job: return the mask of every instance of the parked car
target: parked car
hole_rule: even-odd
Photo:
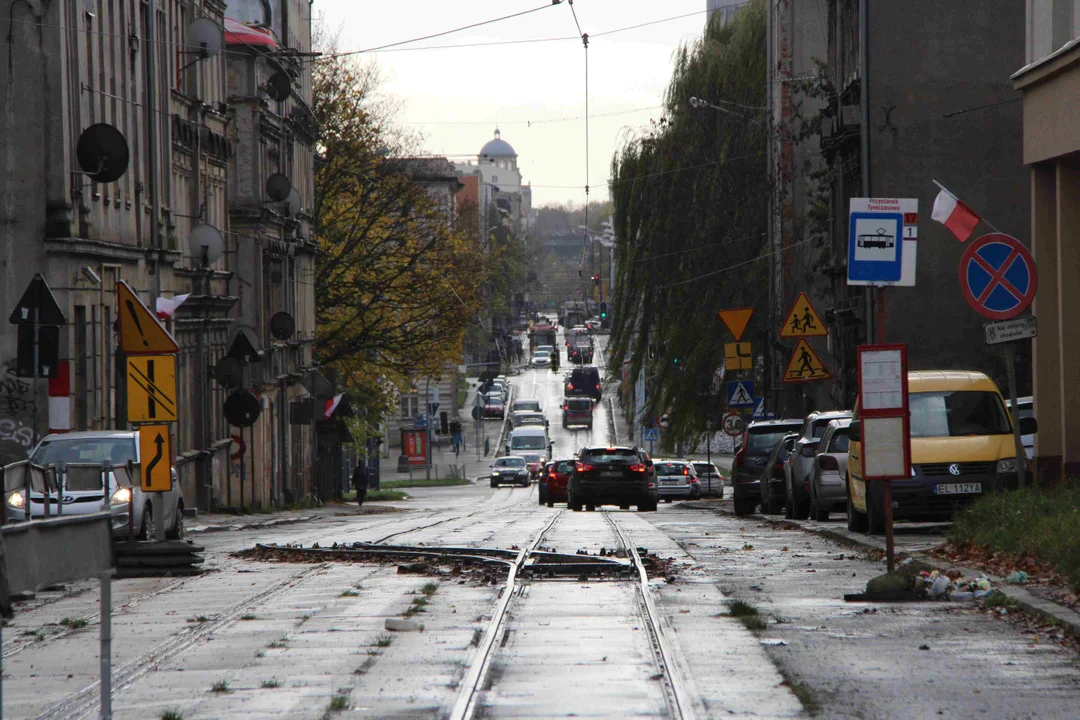
[[[542,409],[539,400],[533,399],[518,399],[513,402],[511,406],[512,413],[531,411],[537,413],[542,413]]]
[[[156,507],[157,494],[143,493],[137,481],[132,487],[121,487],[113,470],[106,472],[106,490],[78,491],[63,488],[60,499],[52,492],[49,497],[50,515],[55,516],[60,503],[64,515],[88,514],[100,511],[107,494],[112,518],[112,532],[115,537],[127,537],[129,530],[129,520],[133,521],[132,533],[140,539],[154,539],[156,531],[155,512],[165,512],[166,538],[178,539],[184,536],[183,503],[175,468],[169,467],[173,477],[173,489],[162,494],[163,507]],[[45,467],[54,466],[62,480],[68,464],[102,465],[111,468],[125,465],[129,461],[139,464],[139,431],[92,431],[47,435],[30,453],[31,463]],[[26,520],[24,490],[11,490],[4,498],[7,521]],[[45,494],[30,492],[30,518],[35,519],[44,518]]]
[[[601,380],[598,368],[590,366],[574,368],[569,375],[565,384],[564,393],[566,397],[585,396],[591,397],[597,401],[601,400],[602,395]]]
[[[483,414],[485,418],[494,418],[503,419],[505,416],[505,403],[503,398],[499,392],[492,392],[484,395],[484,409]]]
[[[851,420],[847,418],[834,420],[830,422],[822,436],[813,464],[811,476],[811,497],[809,514],[811,518],[823,522],[828,520],[831,510],[846,510],[847,496],[846,476],[847,468],[849,437],[848,430]]]
[[[794,448],[785,465],[785,517],[803,520],[809,516],[810,496],[810,482],[814,464],[814,459],[822,436],[830,421],[838,419],[850,419],[851,411],[811,412],[805,419]]]
[[[723,475],[714,464],[707,462],[693,462],[692,464],[695,472],[700,482],[702,495],[720,498],[724,498],[724,487],[725,479]]]
[[[1021,419],[1034,417],[1033,404],[1033,397],[1028,396],[1018,398],[1018,403],[1019,415]],[[1036,433],[1022,434],[1022,442],[1027,459],[1031,460],[1033,456]],[[1010,400],[1006,399],[1006,406],[1011,412],[1012,405]]]
[[[657,478],[652,460],[643,449],[624,447],[584,447],[578,452],[568,485],[568,507],[574,511],[580,511],[583,506],[590,511],[601,505],[616,505],[625,509],[635,504],[638,511],[656,511],[658,502]]]
[[[549,507],[553,507],[555,502],[567,502],[567,488],[570,476],[574,468],[574,459],[562,459],[555,461],[549,461],[545,467],[545,472],[542,476],[539,483],[539,504],[545,504]]]
[[[503,484],[514,484],[526,487],[530,485],[529,471],[524,458],[515,456],[497,457],[491,466],[490,475],[490,487],[495,488]]]
[[[585,426],[591,430],[593,426],[593,412],[594,406],[591,398],[585,397],[569,397],[564,399],[563,406],[562,426],[565,428],[572,426]]]
[[[658,494],[660,499],[667,503],[671,503],[674,499],[700,499],[701,495],[700,483],[692,464],[688,461],[682,460],[654,460],[654,466],[658,482]]]
[[[894,518],[925,521],[950,520],[956,512],[989,493],[1018,485],[1018,475],[1012,423],[997,385],[983,373],[963,371],[919,371],[908,373],[912,477],[891,481]],[[861,440],[862,428],[857,407],[849,428],[848,493],[848,528],[878,534],[884,531],[884,500],[881,482],[866,482],[862,476]],[[1035,417],[1020,420],[1020,434],[1033,434],[1038,431]]]
[[[506,455],[518,455],[531,452],[546,453],[550,443],[546,428],[541,426],[526,426],[512,430],[509,434],[506,441]]]
[[[767,457],[759,478],[761,512],[765,514],[777,514],[781,512],[786,502],[785,479],[785,466],[794,447],[799,435],[793,432],[785,435],[775,444]]]
[[[547,427],[548,422],[545,416],[541,413],[529,411],[512,413],[511,425],[513,429],[525,426],[538,426]]]
[[[752,513],[759,501],[761,494],[759,481],[768,456],[779,441],[787,434],[799,430],[802,424],[802,420],[787,419],[779,420],[754,421],[749,424],[736,451],[732,469],[734,510],[737,515],[746,515]]]
[[[499,392],[505,404],[509,397],[509,384],[508,379],[502,376],[499,376],[493,380],[492,389],[488,392]]]
[[[533,367],[548,367],[551,363],[551,355],[550,351],[537,349],[537,350],[533,352],[530,363]]]

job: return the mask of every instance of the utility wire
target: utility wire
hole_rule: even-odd
[[[655,290],[662,290],[677,286],[694,282],[733,270],[746,265],[754,263],[780,253],[788,251],[793,248],[813,241],[809,239],[787,246],[779,250],[757,256],[755,258],[688,279],[656,287]]]

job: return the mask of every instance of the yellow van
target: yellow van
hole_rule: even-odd
[[[1011,420],[998,387],[984,373],[964,371],[918,371],[908,373],[910,414],[912,478],[892,481],[893,518],[917,521],[950,520],[955,512],[987,493],[1018,486],[1015,446]],[[853,531],[880,533],[884,532],[884,507],[882,482],[864,482],[861,476],[861,453],[859,409],[856,405],[850,430],[848,473],[848,528]],[[1034,433],[1037,427],[1034,418],[1021,418],[1021,433]]]

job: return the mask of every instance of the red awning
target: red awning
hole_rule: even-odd
[[[226,18],[224,22],[225,40],[227,45],[243,45],[259,48],[278,49],[278,43],[271,29],[250,27],[234,19]]]

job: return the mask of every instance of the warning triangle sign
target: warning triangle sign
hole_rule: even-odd
[[[734,337],[736,342],[740,341],[745,330],[753,313],[753,308],[744,308],[740,309],[724,310],[718,312],[720,317]]]
[[[800,293],[780,330],[780,338],[819,337],[828,335],[828,330],[821,317],[813,307],[805,293]]]
[[[121,350],[128,355],[157,354],[172,354],[179,351],[178,345],[153,314],[140,300],[133,289],[125,281],[119,281],[116,286]]]
[[[785,383],[792,382],[802,382],[829,379],[831,374],[825,367],[820,358],[805,340],[800,339],[785,372],[783,380]]]

